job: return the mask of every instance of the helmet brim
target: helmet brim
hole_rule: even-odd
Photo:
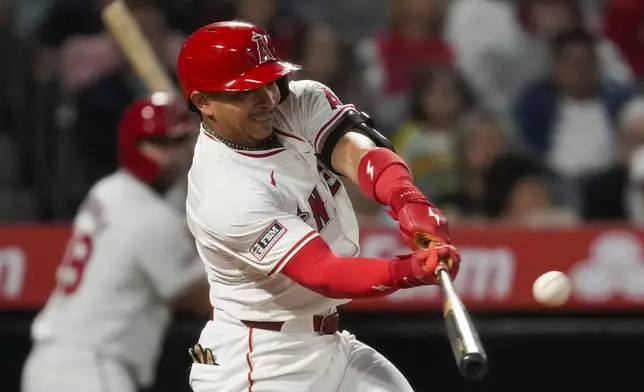
[[[246,91],[258,88],[264,85],[268,84],[296,71],[301,69],[301,66],[284,61],[279,60],[265,63],[241,75],[237,78],[226,83],[222,87],[220,91]]]

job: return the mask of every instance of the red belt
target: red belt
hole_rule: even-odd
[[[338,331],[339,321],[339,316],[336,310],[325,315],[317,315],[313,316],[313,330],[321,335],[329,335],[334,334]],[[254,328],[275,331],[280,331],[285,322],[274,322],[264,321],[266,322],[241,320],[243,324],[250,328]]]

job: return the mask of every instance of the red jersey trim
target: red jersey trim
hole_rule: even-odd
[[[354,105],[350,104],[345,105],[335,113],[333,117],[326,122],[318,131],[315,138],[313,144],[315,149],[318,154],[321,150],[317,148],[320,141],[325,139],[323,136],[328,132],[337,121],[341,115],[350,109],[355,109]]]
[[[253,328],[249,328],[248,337],[248,350],[246,356],[246,358],[249,370],[247,376],[249,384],[248,387],[248,392],[252,392],[252,388],[254,384],[252,377],[253,368],[250,356],[253,351],[252,337],[253,335]]]
[[[249,151],[245,151],[233,150],[239,154],[242,155],[254,158],[263,158],[275,155],[284,151],[286,151],[286,148],[278,148],[272,150],[253,152]],[[222,143],[213,136],[206,132],[202,130],[202,133],[210,139],[218,143]]]
[[[275,155],[284,151],[286,151],[286,148],[280,148],[278,149],[265,151],[265,152],[258,153],[256,152],[254,153],[247,151],[244,152],[235,150],[234,151],[241,155],[254,158],[264,158]]]
[[[289,249],[286,253],[275,265],[268,273],[267,275],[270,276],[280,271],[283,267],[301,248],[318,235],[318,234],[314,229],[304,236]]]

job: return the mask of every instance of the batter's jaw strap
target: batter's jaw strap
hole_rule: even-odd
[[[278,104],[280,104],[286,100],[290,93],[288,78],[288,76],[285,76],[281,78],[276,80],[275,82],[277,86],[280,93],[280,100]]]
[[[370,116],[363,112],[359,112],[354,109],[349,109],[342,115],[342,119],[338,121],[334,129],[330,131],[319,156],[320,160],[329,168],[332,168],[331,161],[331,157],[334,149],[339,141],[347,132],[352,131],[358,132],[368,137],[375,143],[377,147],[385,148],[394,152],[394,147],[389,140],[374,128],[374,123]]]

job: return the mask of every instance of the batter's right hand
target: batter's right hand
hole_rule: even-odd
[[[454,279],[459,271],[461,257],[459,252],[454,246],[446,244],[431,244],[429,248],[416,250],[411,254],[404,256],[398,256],[403,260],[407,259],[411,266],[411,276],[408,276],[404,281],[399,284],[400,288],[415,287],[421,285],[439,285],[436,271],[440,263],[444,263],[447,267],[451,278]]]

